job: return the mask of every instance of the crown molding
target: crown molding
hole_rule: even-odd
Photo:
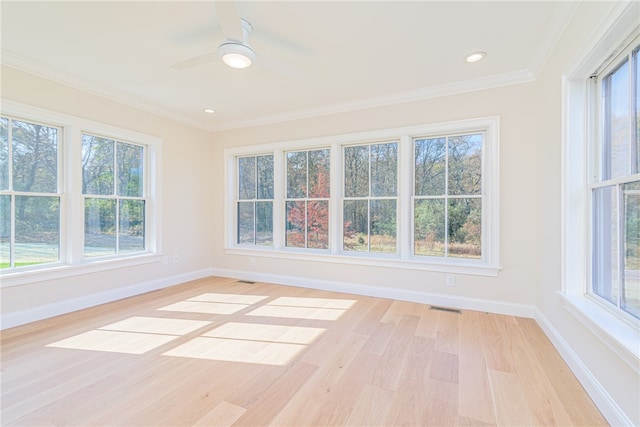
[[[449,96],[526,83],[534,81],[532,74],[527,69],[517,72],[495,75],[482,78],[440,85],[378,97],[374,97],[335,105],[265,117],[253,120],[232,121],[210,127],[207,129],[213,132],[265,125],[329,115],[388,106],[393,105],[421,101],[439,97]]]
[[[214,132],[279,123],[316,117],[382,107],[426,100],[434,98],[454,95],[531,82],[535,78],[528,69],[514,72],[434,86],[377,97],[367,98],[345,103],[246,120],[233,120],[216,124],[194,120],[176,110],[169,109],[134,95],[67,72],[55,69],[32,60],[10,52],[0,51],[0,58],[2,64],[39,77],[57,82],[93,95],[99,96],[182,124],[210,132]]]
[[[68,86],[75,89],[135,108],[186,125],[209,131],[206,125],[183,115],[178,111],[169,109],[145,99],[113,87],[107,86],[83,77],[57,69],[11,52],[0,50],[0,64],[49,80]]]

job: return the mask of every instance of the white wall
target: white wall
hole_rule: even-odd
[[[132,291],[162,286],[210,272],[212,251],[210,243],[213,230],[210,218],[213,208],[209,187],[214,178],[209,160],[211,156],[211,134],[59,84],[7,67],[2,67],[2,95],[3,99],[79,117],[138,132],[156,136],[162,139],[163,159],[162,169],[163,249],[170,259],[169,264],[156,263],[80,276],[1,288],[2,313],[5,321],[13,316],[16,321],[43,314],[54,313],[111,297],[123,296]],[[179,263],[171,263],[172,254],[179,254]],[[100,293],[100,299],[83,298]]]
[[[401,298],[418,294],[435,294],[453,299],[455,303],[466,304],[471,299],[489,300],[508,306],[519,313],[523,313],[522,307],[533,307],[536,298],[537,268],[536,264],[538,219],[536,213],[537,176],[541,173],[532,160],[536,155],[535,86],[530,83],[447,97],[277,124],[216,133],[213,160],[216,170],[223,170],[223,150],[227,148],[381,129],[443,122],[489,116],[500,116],[501,123],[500,158],[500,244],[502,272],[496,277],[457,275],[455,288],[445,286],[445,274],[410,270],[267,258],[256,258],[256,266],[249,266],[249,257],[225,254],[222,232],[214,235],[214,268],[234,271],[246,278],[268,277],[272,281],[281,276],[281,282],[303,283],[301,279],[371,286],[370,292],[378,292],[381,287],[391,288],[397,292],[387,295]],[[221,172],[213,187],[214,205],[222,205],[224,201],[223,176]],[[214,212],[214,228],[223,231],[223,210]]]

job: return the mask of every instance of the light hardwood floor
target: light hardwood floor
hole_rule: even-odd
[[[20,425],[323,426],[364,426],[607,425],[604,419],[534,320],[465,310],[461,314],[435,310],[421,304],[260,283],[252,284],[219,278],[208,278],[93,308],[2,331],[2,425]]]

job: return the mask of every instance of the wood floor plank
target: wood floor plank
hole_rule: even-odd
[[[196,427],[231,427],[246,411],[246,409],[229,403],[224,401],[222,401],[196,422],[193,426]]]
[[[244,283],[231,279],[210,277],[4,331],[0,335],[2,366],[0,405],[2,425],[113,426],[138,425],[302,426],[561,425],[607,425],[605,420],[534,320],[469,311],[460,314],[433,310],[424,304],[263,283]]]
[[[488,375],[487,366],[484,356],[482,345],[482,325],[489,314],[466,310],[460,319],[460,332],[458,360],[459,364],[459,405],[458,412],[462,420],[468,419],[472,423],[485,423],[495,425],[496,421]]]
[[[489,369],[489,376],[496,417],[498,426],[525,426],[536,425],[530,412],[522,387],[516,374],[497,370]]]

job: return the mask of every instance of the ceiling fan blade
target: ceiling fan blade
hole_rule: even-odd
[[[177,70],[182,70],[192,68],[203,65],[207,64],[216,60],[218,56],[216,52],[211,52],[206,54],[190,58],[172,65],[171,64],[171,68]]]
[[[227,39],[243,43],[243,30],[239,13],[235,1],[231,0],[215,0],[215,6],[219,23],[222,29],[223,34]]]

